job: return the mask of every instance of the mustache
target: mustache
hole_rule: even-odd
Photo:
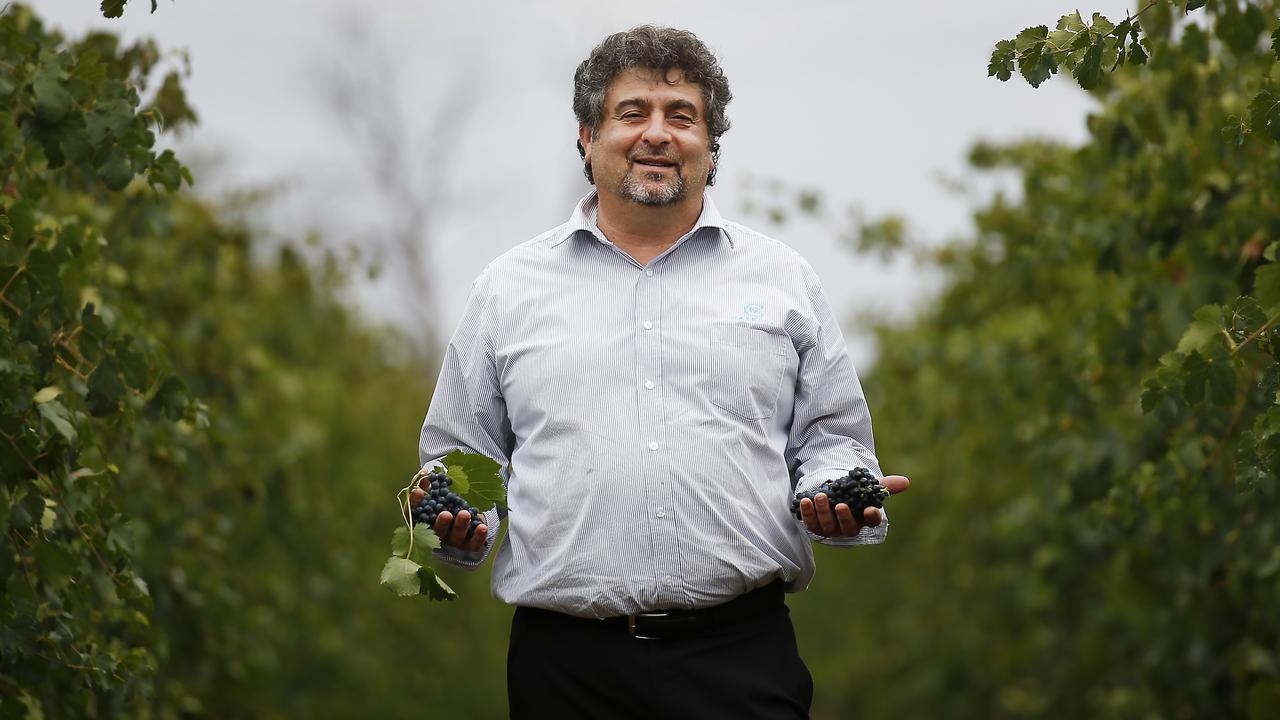
[[[681,164],[677,158],[666,153],[654,151],[638,151],[628,156],[628,161],[634,162],[641,158],[649,160],[655,160],[660,159],[671,163],[677,166]]]

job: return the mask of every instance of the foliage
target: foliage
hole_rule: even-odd
[[[1120,41],[1095,14],[1085,57],[1053,57],[1090,88],[1102,107],[1087,118],[1091,139],[1079,148],[1034,141],[974,147],[970,160],[977,170],[1011,169],[1021,176],[1020,198],[999,194],[975,215],[976,235],[965,242],[905,244],[947,276],[947,287],[918,319],[877,329],[880,358],[867,381],[882,462],[914,479],[910,501],[894,507],[891,540],[879,554],[833,557],[823,548],[817,588],[793,602],[820,687],[846,689],[835,698],[820,692],[815,716],[990,718],[1270,718],[1280,716],[1280,462],[1280,147],[1273,133],[1279,2],[1212,2],[1180,21],[1169,3],[1148,3],[1139,41],[1146,63],[1113,62]],[[834,637],[804,620],[842,613],[881,619],[874,637]],[[1044,28],[1023,31],[997,69],[1016,59],[1034,85],[1049,65],[1028,59]],[[1080,70],[1106,38],[1100,68]]]
[[[6,538],[0,557],[0,717],[406,717],[420,713],[420,698],[406,693],[397,669],[412,667],[443,626],[465,638],[476,666],[501,668],[507,609],[488,597],[483,573],[448,578],[469,597],[467,614],[443,605],[409,608],[374,587],[395,484],[409,473],[431,379],[397,334],[370,328],[339,301],[348,260],[303,243],[266,247],[251,229],[223,223],[217,209],[183,191],[192,178],[171,152],[155,148],[158,128],[177,129],[194,119],[175,74],[152,42],[128,46],[103,33],[70,43],[44,27],[28,8],[15,4],[0,17],[0,342],[0,527]],[[459,680],[460,692],[435,702],[441,713],[462,713],[479,694],[501,704],[500,673]]]

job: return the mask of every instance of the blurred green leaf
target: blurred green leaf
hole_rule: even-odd
[[[1255,133],[1264,134],[1273,140],[1280,141],[1280,96],[1268,89],[1263,89],[1256,94],[1250,104],[1250,123]]]

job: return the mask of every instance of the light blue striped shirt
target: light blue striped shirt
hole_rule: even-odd
[[[503,464],[508,493],[505,535],[492,567],[492,593],[502,601],[592,617],[719,604],[780,577],[792,592],[807,587],[815,569],[810,540],[842,546],[883,542],[888,521],[848,539],[815,537],[789,512],[794,491],[811,489],[860,465],[881,477],[866,400],[833,312],[813,268],[790,247],[720,216],[707,193],[696,227],[644,267],[606,239],[596,225],[597,201],[594,192],[581,201],[568,222],[514,248],[490,263],[476,280],[458,328],[450,341],[420,437],[420,462],[429,463],[455,448],[486,455]],[[479,553],[437,549],[437,558],[472,569],[484,559],[498,534],[498,512],[486,511],[490,545]]]

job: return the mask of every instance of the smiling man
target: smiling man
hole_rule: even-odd
[[[731,92],[715,56],[690,32],[644,25],[606,38],[576,70],[573,103],[584,170],[597,189],[580,202],[566,223],[518,246],[491,263],[477,279],[462,320],[449,345],[420,438],[420,460],[426,465],[455,448],[489,455],[504,465],[510,513],[488,510],[477,527],[467,511],[437,516],[441,560],[475,569],[489,553],[498,522],[507,522],[507,537],[493,563],[494,596],[516,606],[508,653],[508,689],[512,717],[807,718],[812,681],[798,651],[783,594],[803,590],[815,573],[811,542],[850,547],[884,541],[888,519],[875,507],[858,516],[822,495],[801,501],[801,520],[790,515],[793,496],[865,466],[894,493],[907,489],[907,478],[881,475],[862,389],[820,281],[810,265],[784,244],[721,217],[706,189],[713,183]]]

